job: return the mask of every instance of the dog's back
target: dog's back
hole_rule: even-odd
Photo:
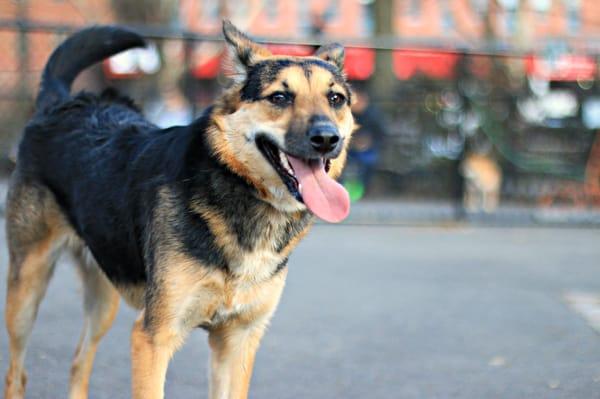
[[[109,89],[100,95],[84,93],[72,97],[69,92],[72,82],[81,70],[111,54],[130,47],[143,45],[143,40],[136,34],[123,28],[109,27],[94,27],[83,30],[71,37],[53,53],[44,71],[39,94],[36,103],[36,114],[25,130],[17,158],[17,166],[13,186],[27,184],[49,192],[77,235],[84,239],[97,257],[111,256],[111,259],[102,259],[107,266],[114,265],[114,278],[118,280],[126,277],[118,275],[121,263],[127,263],[127,279],[143,281],[144,273],[139,251],[129,238],[136,226],[136,218],[128,212],[132,209],[126,203],[140,199],[127,196],[132,192],[130,185],[138,183],[127,180],[127,172],[136,165],[133,160],[144,144],[144,138],[157,134],[159,130],[143,118],[131,100]],[[102,226],[92,231],[85,226]],[[119,254],[119,259],[112,259],[111,254]],[[115,182],[119,182],[120,190],[115,188]],[[105,250],[109,245],[112,251]]]
[[[55,180],[68,183],[74,176],[89,171],[83,169],[90,165],[91,157],[103,158],[110,154],[102,154],[102,145],[135,130],[146,130],[151,126],[142,116],[131,100],[121,96],[113,91],[107,91],[100,96],[82,93],[72,98],[70,91],[73,81],[82,70],[108,56],[129,48],[144,45],[143,39],[135,33],[123,28],[104,26],[84,29],[69,38],[53,52],[43,72],[34,116],[25,129],[17,157],[17,168],[20,176],[29,180],[39,180],[56,189],[63,184],[55,184]],[[64,193],[56,192],[57,197],[65,197]]]
[[[144,45],[143,39],[135,33],[123,28],[104,26],[84,29],[69,38],[53,52],[43,72],[34,117],[26,127],[17,158],[17,167],[20,173],[33,179],[38,177],[47,182],[50,177],[62,173],[62,180],[78,172],[80,168],[86,166],[82,156],[89,157],[91,148],[99,148],[99,144],[112,138],[117,133],[134,129],[140,125],[147,129],[150,124],[142,117],[137,109],[129,99],[119,96],[115,91],[107,91],[100,96],[82,93],[73,98],[69,92],[73,81],[82,70],[106,57],[126,49]]]

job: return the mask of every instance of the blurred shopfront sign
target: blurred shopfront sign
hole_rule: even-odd
[[[530,56],[526,58],[526,70],[529,76],[533,76],[537,78],[549,81],[580,81],[595,80],[597,68],[594,58],[586,55],[562,54],[555,57]]]
[[[393,54],[393,69],[396,76],[403,81],[411,78],[416,75],[421,74],[434,79],[450,79],[454,77],[455,72],[455,68],[460,56],[456,53],[445,52],[423,49],[403,49],[399,50],[395,50]]]
[[[113,79],[124,79],[133,78],[147,74],[153,74],[159,71],[161,67],[161,58],[155,45],[149,44],[147,47],[128,50],[111,57],[103,62],[104,71],[107,77]]]

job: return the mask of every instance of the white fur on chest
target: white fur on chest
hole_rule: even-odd
[[[270,278],[284,259],[282,255],[276,252],[272,249],[259,249],[261,248],[250,251],[245,251],[237,256],[236,259],[231,260],[229,264],[229,269],[236,277],[246,281],[260,282]]]
[[[213,326],[224,322],[240,314],[249,309],[251,309],[253,304],[243,303],[236,303],[231,306],[227,306],[222,304],[218,307],[210,322]]]
[[[211,324],[217,324],[245,313],[252,312],[264,306],[264,302],[272,296],[273,287],[280,285],[285,281],[285,271],[274,274],[284,257],[274,251],[256,250],[243,256],[238,264],[230,264],[229,268],[232,275],[228,283],[227,294],[220,301],[215,313],[211,319]]]

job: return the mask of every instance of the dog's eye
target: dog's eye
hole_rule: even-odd
[[[268,101],[275,105],[280,107],[284,107],[289,105],[293,102],[293,98],[291,94],[283,92],[275,92],[267,97]]]
[[[330,92],[327,96],[329,102],[331,106],[335,108],[339,108],[344,104],[346,100],[345,96],[339,93],[334,92]]]

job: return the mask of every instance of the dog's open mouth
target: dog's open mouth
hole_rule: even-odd
[[[273,167],[275,169],[290,192],[298,201],[303,202],[302,196],[300,192],[300,185],[285,153],[279,149],[276,145],[270,142],[270,140],[264,137],[259,137],[256,141],[258,148]]]
[[[348,215],[350,206],[348,193],[345,188],[327,174],[331,166],[331,160],[321,158],[308,160],[295,157],[283,151],[266,137],[262,136],[257,138],[256,142],[259,149],[279,175],[291,194],[299,201],[304,203],[312,213],[324,220],[331,222],[340,222]]]

